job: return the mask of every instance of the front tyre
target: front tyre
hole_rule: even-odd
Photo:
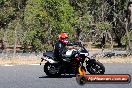
[[[45,72],[47,76],[52,77],[59,77],[61,74],[61,70],[59,65],[57,64],[52,64],[47,62],[46,64],[45,62],[44,68],[44,72]]]
[[[90,74],[104,74],[105,72],[105,68],[103,64],[99,62],[95,61],[95,62],[90,65],[91,66],[86,66],[87,70]]]

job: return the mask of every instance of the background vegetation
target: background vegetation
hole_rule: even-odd
[[[132,36],[132,32],[131,28],[132,20],[131,12],[132,10],[131,6],[131,2],[128,0],[75,0],[0,0],[0,36],[1,50],[5,50],[10,47],[14,49],[14,54],[16,51],[18,46],[23,52],[30,51],[34,51],[36,52],[46,50],[50,50],[52,49],[52,45],[57,39],[59,33],[62,32],[68,32],[69,36],[70,36],[70,40],[77,40],[79,39],[84,42],[91,42],[96,45],[101,43],[101,48],[107,42],[111,44],[111,46],[116,45],[120,47],[123,45],[128,46],[128,49],[130,49]]]

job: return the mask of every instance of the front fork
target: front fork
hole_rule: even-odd
[[[84,66],[83,65],[84,61],[82,61],[81,60],[80,65],[77,70],[78,72],[77,71],[78,74],[76,75],[85,75],[86,74],[86,70]]]
[[[86,74],[86,70],[84,66],[79,66],[78,70],[78,74],[76,75],[85,75]]]

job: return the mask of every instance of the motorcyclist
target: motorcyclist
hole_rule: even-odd
[[[68,40],[68,34],[64,32],[59,34],[59,39],[55,44],[54,55],[55,59],[59,61],[60,62],[62,62],[64,53],[65,53],[66,45],[67,45],[69,41]]]

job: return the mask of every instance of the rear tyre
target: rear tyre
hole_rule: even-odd
[[[61,74],[61,70],[59,65],[57,64],[45,63],[44,68],[44,72],[45,72],[47,76],[52,77],[59,77]]]

